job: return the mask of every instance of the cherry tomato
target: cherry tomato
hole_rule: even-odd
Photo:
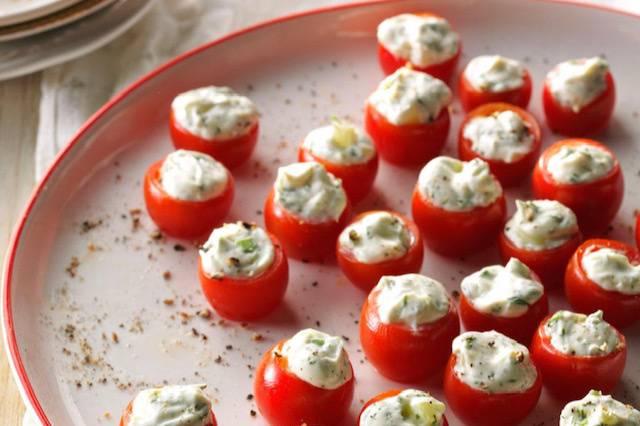
[[[535,198],[556,200],[568,207],[576,214],[580,229],[586,236],[592,236],[604,233],[621,206],[624,190],[624,183],[621,167],[613,151],[601,143],[588,139],[567,139],[555,143],[545,150],[534,168],[532,183]],[[597,180],[585,183],[569,184],[556,182],[547,169],[549,159],[563,146],[574,146],[584,144],[595,146],[607,152],[614,158],[614,166],[608,174]]]
[[[420,271],[422,264],[424,251],[423,244],[420,232],[415,223],[403,215],[391,211],[392,214],[400,219],[411,234],[413,242],[405,255],[399,258],[373,263],[360,263],[347,248],[342,247],[338,239],[336,243],[336,251],[338,264],[345,275],[354,285],[366,291],[370,291],[378,282],[381,277],[385,275],[400,275],[410,273],[416,273]],[[351,223],[361,220],[366,216],[381,211],[370,211],[357,215]]]
[[[274,256],[273,263],[259,275],[250,277],[231,277],[225,276],[218,278],[210,277],[204,272],[200,259],[198,266],[198,274],[203,292],[212,307],[222,316],[228,319],[238,321],[252,321],[265,316],[274,310],[279,305],[283,298],[287,287],[289,275],[287,258],[278,241],[273,235],[269,234],[274,248]]]
[[[534,335],[531,346],[531,355],[541,373],[545,387],[557,398],[563,400],[571,400],[578,399],[586,394],[590,389],[597,389],[609,394],[619,380],[624,369],[627,352],[625,337],[618,331],[618,336],[622,346],[606,356],[584,356],[568,355],[556,350],[543,328],[551,316],[542,321]]]
[[[130,418],[132,411],[132,402],[130,402],[127,406],[120,420],[119,426],[128,426],[129,424]],[[212,422],[202,426],[217,426],[217,422],[214,414],[212,410],[210,412],[212,420]]]
[[[346,225],[351,211],[350,205],[348,201],[338,221],[308,222],[298,218],[276,203],[274,199],[275,195],[273,188],[265,201],[264,216],[266,228],[278,238],[285,252],[289,257],[306,261],[320,261],[335,253],[335,246],[338,235]]]
[[[590,279],[582,266],[582,259],[586,253],[604,248],[608,248],[625,253],[631,263],[635,265],[640,264],[640,253],[631,246],[618,241],[601,239],[592,239],[584,242],[575,252],[566,268],[565,281],[565,292],[568,300],[575,311],[588,314],[598,310],[603,310],[605,320],[616,327],[625,327],[640,320],[640,294],[633,295],[604,289]]]
[[[391,163],[399,165],[422,165],[439,154],[445,143],[448,135],[450,124],[449,109],[444,107],[436,119],[430,123],[397,125],[391,123],[368,102],[365,108],[365,127],[367,132],[372,138],[381,157]]]
[[[221,194],[211,199],[200,201],[181,200],[172,197],[164,191],[159,180],[162,161],[158,161],[147,170],[144,180],[144,195],[146,207],[151,218],[162,231],[172,236],[180,238],[196,238],[206,234],[222,222],[229,211],[234,197],[234,182],[231,173],[227,172],[228,177],[227,186]]]
[[[365,354],[370,362],[382,375],[393,380],[401,382],[416,382],[433,376],[440,372],[445,364],[451,352],[451,345],[453,340],[460,332],[459,318],[454,303],[450,300],[449,311],[446,315],[432,323],[420,325],[416,331],[402,324],[386,324],[381,321],[375,301],[376,289],[365,300],[362,310],[359,323],[361,344]]]
[[[282,340],[264,355],[255,373],[254,390],[257,406],[260,412],[271,425],[284,426],[298,426],[305,424],[316,426],[332,426],[338,424],[348,411],[353,398],[354,388],[354,377],[335,389],[325,389],[314,386],[302,380],[287,370],[287,361],[286,357],[275,355],[274,350],[280,350],[286,341]]]
[[[503,194],[491,204],[485,207],[477,207],[470,211],[449,211],[436,206],[423,196],[416,185],[412,198],[412,217],[420,229],[424,240],[431,249],[445,256],[463,256],[474,252],[493,243],[496,237],[504,223],[506,214],[506,202]]]
[[[530,100],[532,89],[532,84],[529,72],[525,69],[523,75],[523,81],[522,86],[505,91],[497,92],[478,90],[469,83],[465,76],[465,71],[460,75],[458,83],[458,91],[461,103],[465,111],[469,111],[474,109],[481,105],[491,103],[508,103],[522,108],[526,108]]]
[[[614,81],[610,72],[606,73],[606,89],[596,98],[576,113],[569,107],[564,106],[557,102],[550,89],[548,79],[545,81],[543,89],[543,105],[547,123],[553,132],[562,134],[566,136],[575,137],[591,135],[596,134],[604,130],[607,126],[613,111],[616,97]]]
[[[395,396],[401,393],[404,390],[396,389],[380,393],[365,403],[360,412],[358,418],[357,425],[360,425],[362,415],[367,408],[371,405],[378,402]],[[443,419],[442,426],[448,426],[449,424],[445,416],[443,414]]]
[[[257,122],[250,127],[245,133],[234,137],[221,139],[206,139],[192,133],[187,130],[180,125],[175,118],[172,110],[170,113],[170,132],[174,147],[177,149],[183,149],[197,151],[205,153],[211,156],[222,163],[229,168],[234,168],[245,162],[251,155],[256,145],[259,131],[259,123]]]
[[[377,173],[379,161],[377,151],[367,162],[358,164],[342,164],[332,163],[315,155],[307,148],[302,143],[298,149],[298,161],[305,162],[313,161],[322,164],[328,172],[342,180],[343,187],[351,203],[354,204],[361,200],[370,192]]]
[[[468,161],[478,157],[488,163],[491,171],[501,183],[505,187],[516,185],[529,176],[535,164],[540,153],[541,145],[541,130],[536,120],[531,114],[524,110],[515,106],[504,103],[487,103],[476,108],[467,115],[461,124],[458,139],[458,153],[461,160]],[[533,142],[530,151],[526,154],[512,162],[506,162],[501,160],[491,159],[485,157],[472,150],[472,142],[464,137],[464,128],[473,118],[490,116],[495,112],[511,111],[520,116],[527,126],[533,138]]]
[[[539,373],[532,387],[521,392],[505,393],[489,393],[471,387],[459,379],[454,370],[456,362],[456,355],[452,354],[445,368],[444,383],[444,389],[447,402],[449,406],[464,423],[471,426],[511,426],[519,423],[533,410],[540,396],[542,385],[542,381]]]

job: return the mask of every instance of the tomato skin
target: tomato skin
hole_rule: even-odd
[[[454,304],[450,299],[450,308],[447,314],[433,323],[422,325],[415,331],[401,324],[383,324],[372,301],[373,293],[364,301],[359,322],[360,339],[363,350],[368,359],[380,374],[395,381],[402,382],[416,382],[436,375],[441,371],[451,352],[451,343],[460,331],[459,317]]]
[[[433,250],[445,256],[463,256],[474,252],[493,243],[504,223],[506,214],[506,202],[503,194],[491,204],[485,207],[479,207],[467,212],[448,211],[436,206],[423,196],[416,185],[412,198],[412,214],[414,220],[422,232],[422,236],[428,246]]]
[[[360,425],[362,415],[367,408],[371,405],[385,399],[393,397],[401,393],[404,390],[397,389],[386,391],[377,395],[366,402],[359,413],[356,425]],[[447,416],[443,415],[443,422],[442,426],[448,426],[448,422],[446,417]]]
[[[577,137],[597,134],[603,131],[607,127],[614,108],[616,93],[614,81],[610,72],[607,72],[605,79],[607,87],[599,96],[584,107],[577,113],[556,101],[550,89],[548,79],[544,82],[542,100],[547,123],[551,130],[556,133],[571,137]]]
[[[374,152],[374,156],[365,163],[346,165],[332,163],[315,155],[301,143],[298,149],[298,160],[301,162],[316,162],[322,164],[329,173],[342,180],[343,187],[352,205],[357,203],[368,195],[373,185],[378,170],[379,160],[377,152]]]
[[[131,401],[127,406],[120,420],[119,426],[128,426],[129,424],[130,417],[132,412],[132,407],[133,401]],[[203,426],[217,426],[217,422],[214,414],[212,410],[210,412],[212,420],[212,421],[213,422]]]
[[[631,262],[636,265],[640,263],[640,253],[631,246],[618,241],[601,239],[592,239],[584,242],[575,252],[566,268],[565,281],[565,293],[570,304],[575,311],[582,313],[589,314],[597,310],[602,310],[604,314],[604,319],[615,327],[622,328],[630,325],[640,319],[640,294],[632,295],[604,289],[590,279],[582,266],[582,257],[593,248],[609,248],[624,252]]]
[[[535,165],[540,153],[541,147],[541,130],[536,120],[531,114],[524,110],[515,106],[504,103],[488,103],[480,106],[469,113],[461,123],[458,138],[458,154],[460,159],[464,161],[469,161],[475,158],[479,158],[488,163],[489,167],[491,171],[501,183],[503,187],[508,187],[516,185],[529,176],[531,171]],[[510,163],[504,161],[486,158],[472,150],[472,142],[464,137],[464,127],[473,119],[479,117],[489,116],[495,112],[501,112],[503,111],[512,111],[520,116],[528,126],[533,137],[533,142],[530,151],[519,159]]]
[[[336,389],[324,389],[316,387],[298,378],[286,369],[287,361],[285,357],[276,357],[273,349],[281,349],[286,340],[282,340],[273,348],[266,352],[256,370],[254,382],[254,392],[258,409],[263,416],[271,425],[284,426],[299,426],[304,423],[310,426],[332,426],[338,424],[347,414],[353,398],[355,382],[351,366],[352,378]]]
[[[528,106],[530,100],[532,89],[532,84],[529,72],[525,69],[523,75],[523,83],[520,87],[500,92],[480,91],[473,87],[466,78],[464,71],[460,76],[458,82],[458,91],[461,103],[465,111],[470,111],[484,104],[493,103],[508,103],[524,109]]]
[[[338,239],[336,242],[336,254],[338,263],[345,276],[356,286],[368,292],[376,285],[381,277],[385,275],[400,275],[410,273],[416,273],[420,271],[423,261],[424,249],[421,235],[419,230],[415,223],[403,215],[395,212],[389,212],[401,220],[413,236],[413,243],[405,255],[399,258],[375,263],[368,264],[359,262],[348,249],[343,249]],[[352,221],[352,223],[357,221],[370,214],[381,212],[380,210],[375,210],[362,213],[356,216]]]
[[[176,119],[171,108],[169,123],[171,139],[175,148],[202,152],[211,156],[229,168],[234,168],[245,162],[251,155],[256,145],[259,131],[259,122],[254,123],[246,133],[234,137],[223,139],[205,139],[190,132],[179,124]]]
[[[617,331],[622,347],[607,355],[590,357],[566,355],[555,349],[544,331],[544,327],[551,315],[546,318],[542,321],[534,335],[531,346],[531,356],[541,372],[545,387],[557,398],[565,401],[579,399],[592,389],[597,389],[605,393],[610,393],[618,382],[623,372],[626,360],[627,352],[625,337]]]
[[[202,290],[209,303],[221,316],[234,321],[252,321],[263,317],[270,313],[281,303],[287,288],[289,275],[287,258],[277,239],[269,234],[274,247],[274,258],[272,264],[258,276],[244,278],[224,277],[219,280],[206,275],[203,269],[201,259],[198,263],[198,275]]]
[[[174,237],[187,239],[200,237],[208,233],[216,226],[220,224],[229,211],[234,198],[234,181],[232,175],[227,171],[227,186],[221,194],[208,200],[198,201],[179,200],[168,195],[163,189],[159,181],[160,171],[163,162],[162,160],[152,164],[145,174],[143,188],[146,207],[150,217],[163,232]]]
[[[454,371],[456,356],[452,354],[445,368],[444,383],[444,391],[448,405],[465,424],[471,426],[512,426],[519,423],[533,410],[540,396],[542,385],[541,376],[539,372],[533,386],[521,393],[499,393],[491,394],[471,387],[459,379]]]
[[[605,232],[621,206],[624,192],[624,182],[621,167],[613,151],[601,143],[588,139],[567,139],[555,143],[545,150],[534,168],[532,182],[534,198],[556,200],[568,207],[576,214],[580,229],[586,236],[596,236]],[[614,158],[614,165],[611,171],[601,178],[591,182],[574,184],[557,183],[547,169],[547,165],[551,156],[563,146],[572,146],[581,144],[589,144],[607,152]]]
[[[365,127],[367,132],[373,140],[380,156],[385,160],[396,165],[409,166],[422,165],[438,155],[446,142],[450,125],[450,116],[448,108],[443,108],[439,115],[431,123],[419,124],[395,125],[389,121],[371,105],[367,102],[365,109]]]
[[[335,253],[335,245],[339,234],[346,225],[351,213],[351,208],[348,200],[343,212],[337,221],[329,221],[314,223],[302,221],[288,212],[274,201],[275,193],[272,188],[265,202],[264,215],[265,225],[268,231],[278,238],[288,257],[306,261],[321,261]]]

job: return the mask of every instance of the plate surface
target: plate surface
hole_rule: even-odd
[[[17,230],[5,267],[4,316],[6,339],[20,386],[44,424],[114,424],[129,399],[142,387],[166,383],[207,383],[220,424],[264,425],[251,399],[253,369],[263,352],[280,339],[308,326],[348,337],[347,346],[358,382],[349,425],[364,401],[380,391],[400,386],[379,376],[365,360],[358,343],[357,320],[364,294],[349,284],[334,264],[316,265],[291,261],[291,280],[284,304],[266,320],[250,325],[220,321],[216,314],[206,319],[196,313],[208,307],[199,290],[196,274],[197,250],[192,243],[169,239],[153,240],[154,227],[144,211],[140,183],[146,167],[172,150],[166,124],[171,100],[179,92],[206,84],[229,85],[253,98],[262,112],[260,144],[250,162],[234,172],[238,193],[228,220],[261,220],[263,200],[279,166],[294,161],[296,145],[310,129],[326,122],[333,115],[349,117],[361,124],[364,100],[382,76],[376,61],[375,26],[388,15],[427,8],[448,18],[462,35],[464,46],[463,64],[479,53],[499,53],[523,60],[534,78],[533,114],[542,119],[539,95],[544,74],[553,64],[564,59],[605,53],[619,86],[619,97],[610,130],[602,138],[616,151],[623,165],[627,186],[623,207],[613,226],[612,236],[630,242],[633,210],[640,202],[640,100],[635,93],[640,56],[631,54],[640,42],[638,18],[568,4],[536,1],[484,0],[411,0],[342,7],[275,21],[231,36],[187,54],[135,84],[98,112],[64,151],[37,190]],[[386,206],[408,214],[410,192],[419,171],[398,168],[382,163],[373,193],[357,210]],[[461,278],[482,266],[500,261],[495,247],[463,261],[443,258],[427,251],[422,272],[440,280],[451,291],[458,288]],[[628,328],[629,362],[615,395],[628,403],[639,404],[640,364],[640,327]],[[526,424],[556,424],[561,405],[544,395]],[[461,115],[457,102],[446,154],[454,155],[454,141]],[[527,186],[508,192],[511,212],[514,197],[529,195]],[[438,381],[420,385],[442,398],[442,390]],[[552,310],[566,306],[559,293],[551,295]],[[545,145],[559,138],[546,131]],[[451,424],[459,424],[450,412]]]
[[[0,26],[12,25],[38,18],[65,8],[83,0],[0,0]]]

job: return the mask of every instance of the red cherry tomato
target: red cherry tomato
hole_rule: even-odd
[[[225,276],[218,278],[210,277],[204,272],[200,259],[198,265],[198,274],[202,290],[210,304],[220,315],[228,319],[238,321],[252,321],[265,316],[274,310],[279,305],[283,298],[288,284],[288,264],[286,256],[278,241],[273,235],[269,234],[274,247],[274,256],[273,263],[259,275],[250,277],[229,277]]]
[[[504,103],[489,103],[480,106],[469,113],[460,125],[458,140],[458,153],[461,160],[468,161],[478,157],[488,163],[491,171],[501,183],[505,187],[516,185],[529,176],[539,156],[541,147],[541,130],[536,120],[531,114],[524,110],[515,106]],[[530,151],[526,154],[512,162],[507,162],[500,160],[486,158],[472,150],[472,142],[464,137],[464,128],[473,118],[490,116],[495,112],[511,111],[520,116],[527,126],[533,138],[533,142]]]
[[[399,382],[416,382],[433,376],[440,372],[445,364],[451,352],[451,343],[460,331],[459,318],[454,303],[450,300],[449,312],[444,316],[433,323],[420,325],[416,331],[402,324],[386,324],[381,321],[375,301],[376,289],[365,300],[361,313],[359,325],[360,331],[360,340],[365,354],[373,366],[384,376]]]
[[[613,151],[601,143],[588,139],[567,139],[555,143],[545,150],[534,168],[532,183],[535,198],[556,200],[568,207],[576,214],[580,229],[586,236],[592,236],[604,233],[621,206],[624,190],[624,183],[621,167]],[[557,183],[547,169],[549,159],[563,146],[576,146],[583,144],[588,144],[608,152],[614,159],[613,169],[606,175],[592,182],[573,184]]]
[[[465,111],[469,111],[474,109],[481,105],[491,103],[508,103],[522,108],[526,108],[530,100],[532,89],[532,84],[529,72],[525,69],[523,75],[523,82],[520,87],[500,92],[495,92],[478,90],[470,84],[466,77],[464,72],[460,75],[458,83],[458,91],[461,103]]]
[[[411,234],[413,242],[405,255],[399,258],[373,263],[363,263],[358,261],[350,251],[342,246],[338,239],[336,243],[336,251],[338,264],[345,275],[354,285],[366,291],[370,291],[378,282],[381,277],[385,275],[400,275],[410,273],[416,273],[420,271],[422,264],[424,251],[423,244],[420,232],[415,223],[403,215],[393,212],[389,212],[399,218]],[[366,216],[381,211],[377,210],[358,214],[351,223],[361,220]]]
[[[548,80],[545,80],[543,91],[543,105],[547,123],[553,132],[572,137],[584,136],[597,134],[606,128],[613,112],[616,97],[614,81],[610,72],[606,73],[606,88],[600,95],[585,106],[577,113],[570,108],[562,105],[556,100],[551,91]]]
[[[316,426],[332,426],[338,424],[348,411],[353,398],[354,388],[354,377],[335,389],[325,389],[314,386],[302,380],[287,370],[287,358],[274,355],[274,349],[280,350],[285,341],[283,340],[265,354],[255,372],[254,390],[257,406],[261,414],[271,425],[284,426],[298,426],[305,424]]]
[[[565,281],[565,292],[568,300],[575,311],[588,314],[598,310],[603,310],[605,320],[616,327],[625,327],[640,320],[640,294],[632,295],[604,289],[590,279],[582,266],[582,259],[586,253],[604,248],[608,248],[625,253],[631,263],[635,265],[640,264],[640,253],[631,246],[618,241],[601,239],[592,239],[584,242],[575,252],[566,268]]]
[[[566,401],[580,398],[593,388],[609,394],[619,380],[624,369],[627,352],[625,337],[616,330],[622,346],[606,356],[584,356],[568,355],[556,350],[543,328],[551,316],[542,321],[534,335],[531,346],[531,355],[541,373],[545,387],[557,398]]]
[[[129,424],[130,418],[132,411],[132,402],[130,402],[127,406],[120,420],[119,426],[128,426]],[[214,414],[212,410],[210,412],[212,420],[212,422],[202,426],[217,426],[217,422]]]
[[[174,147],[177,149],[183,149],[197,151],[205,153],[211,156],[222,163],[229,168],[233,168],[238,166],[247,160],[251,155],[255,147],[257,141],[259,129],[259,123],[257,122],[250,127],[245,133],[234,137],[222,139],[206,139],[192,133],[187,130],[180,125],[175,118],[172,109],[170,115],[170,132]]]
[[[179,200],[172,197],[164,191],[159,180],[162,161],[158,161],[147,170],[144,180],[144,195],[146,207],[151,218],[162,231],[172,236],[180,238],[196,238],[206,234],[222,222],[229,211],[234,197],[234,182],[231,173],[227,172],[227,186],[221,194],[211,199],[200,201]]]
[[[485,207],[477,207],[470,211],[449,211],[436,206],[423,196],[416,185],[412,198],[412,217],[420,229],[424,240],[431,249],[445,256],[463,256],[476,251],[493,243],[496,237],[504,223],[506,214],[506,202],[503,194],[491,204]]]
[[[307,148],[302,143],[298,149],[298,160],[301,162],[308,162],[312,161],[322,164],[328,172],[342,180],[343,187],[351,203],[354,204],[361,200],[370,192],[377,173],[379,161],[377,151],[367,162],[358,164],[340,164],[332,163],[315,155]]]
[[[357,425],[360,425],[362,415],[367,408],[371,405],[378,402],[386,399],[391,398],[401,393],[404,390],[396,389],[380,393],[365,403],[359,414],[358,418]],[[446,416],[443,415],[443,419],[442,426],[449,426]]]
[[[309,261],[320,261],[335,253],[335,246],[338,235],[346,225],[351,211],[350,205],[348,201],[338,221],[312,222],[307,222],[290,213],[274,201],[274,190],[272,189],[266,199],[264,213],[265,225],[268,231],[275,235],[279,240],[288,257]]]
[[[450,124],[449,108],[443,108],[438,117],[430,123],[397,125],[391,123],[368,102],[365,108],[365,127],[367,132],[372,138],[381,157],[391,163],[399,165],[422,165],[439,154],[445,143],[448,135]]]
[[[424,72],[445,82],[448,82],[454,74],[462,49],[462,44],[460,41],[456,53],[451,57],[442,62],[430,65],[426,67],[421,67],[415,64],[411,64],[409,59],[398,57],[385,48],[382,44],[378,42],[378,57],[380,65],[385,75],[391,74],[409,62],[414,70]],[[441,18],[440,16],[430,13],[423,12],[414,14],[419,16]]]
[[[448,405],[465,424],[471,426],[511,426],[519,423],[533,410],[540,396],[542,385],[542,381],[539,373],[532,387],[521,392],[505,393],[489,393],[471,387],[459,379],[454,371],[454,367],[456,363],[456,356],[452,354],[445,368],[444,383],[445,394]]]

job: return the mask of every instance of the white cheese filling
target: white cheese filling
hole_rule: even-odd
[[[139,393],[132,402],[132,409],[129,419],[128,426],[204,426],[212,424],[211,403],[203,391],[206,385],[176,385],[144,390]]]
[[[530,269],[517,259],[511,258],[506,266],[496,265],[486,267],[464,278],[461,284],[461,290],[465,297],[474,308],[481,312],[502,317],[517,317],[526,313],[531,305],[537,302],[543,295],[544,289],[541,283],[535,279]]]
[[[554,98],[562,105],[577,113],[603,93],[607,87],[606,76],[609,70],[608,64],[602,57],[593,57],[586,59],[576,59],[563,62],[557,65],[547,76],[547,83]]]
[[[162,189],[170,196],[175,199],[187,201],[204,201],[215,197],[221,194],[227,186],[229,176],[225,167],[220,163],[208,155],[198,152],[186,150],[177,150],[168,155],[163,162],[159,172],[159,179]]]
[[[293,163],[279,168],[274,186],[275,194],[275,202],[281,206],[290,213],[303,220],[312,222],[337,221],[345,209],[347,201],[345,192],[339,179],[334,176],[318,163],[313,162]]]
[[[402,67],[384,79],[370,96],[368,100],[369,104],[374,107],[376,111],[385,117],[387,121],[395,125],[425,124],[433,121],[440,115],[441,111],[450,104],[452,97],[451,90],[440,80],[421,72]]]
[[[236,277],[254,277],[259,275],[269,268],[274,260],[275,252],[273,244],[267,233],[261,228],[254,224],[243,222],[225,224],[213,230],[209,238],[204,244],[199,251],[203,271],[210,277],[221,278],[225,276]]]
[[[621,343],[616,331],[610,324],[603,320],[603,312],[599,311],[586,315],[563,310],[555,313],[544,326],[544,332],[548,336],[553,347],[561,353],[576,356],[605,356],[618,349]]]
[[[575,236],[579,232],[576,215],[568,208],[555,200],[532,200],[528,201],[516,200],[516,212],[505,226],[505,234],[512,244],[519,248],[531,251],[541,251],[559,247]]]
[[[345,228],[339,236],[339,243],[341,247],[351,253],[358,262],[369,264],[400,258],[406,254],[415,240],[413,235],[400,218],[393,213],[380,211],[368,214]]]
[[[612,155],[608,152],[595,146],[588,144],[577,144],[569,146],[563,146],[548,159],[546,167],[548,171],[556,182],[566,184],[578,184],[592,182],[605,176],[611,171],[614,166],[614,160]]]
[[[352,373],[348,356],[344,348],[342,337],[332,336],[313,329],[305,329],[300,331],[283,344],[281,352],[276,355],[286,357],[288,371],[300,379],[316,387],[326,389],[336,389],[351,379]]]
[[[454,56],[459,48],[459,35],[453,31],[448,21],[442,18],[431,16],[422,16],[407,13],[394,16],[383,21],[379,25],[377,31],[378,42],[396,57],[407,60],[413,64],[422,68],[445,61]]]
[[[495,331],[486,332],[466,332],[455,338],[452,345],[453,353],[456,357],[454,372],[459,380],[471,387],[489,393],[507,393],[522,392],[531,388],[537,379],[537,372],[531,360],[527,347],[504,335]]]
[[[228,87],[221,87],[209,86],[187,91],[177,96],[173,101],[171,106],[174,118],[181,127],[193,134],[202,138],[210,140],[227,139],[246,134],[258,120],[259,116],[257,109],[250,99],[236,93]]]
[[[363,412],[360,418],[359,426],[442,426],[444,423],[444,418],[445,404],[434,398],[429,394],[419,390],[407,389],[394,396],[388,397],[369,405]]]
[[[418,188],[421,194],[436,206],[449,211],[470,211],[478,207],[486,207],[496,201],[502,194],[502,187],[496,178],[491,174],[488,164],[484,161],[477,158],[467,162],[444,156],[439,156],[428,162],[420,172],[418,182]]]
[[[569,402],[561,412],[559,426],[636,426],[640,425],[640,411],[627,404],[625,404],[614,399],[609,395],[603,395],[600,391],[592,390],[584,397],[580,400]]]
[[[446,315],[450,308],[450,301],[447,293],[443,285],[437,281],[420,274],[407,274],[396,276],[383,276],[369,295],[369,302],[376,307],[378,315],[383,324],[401,324],[415,330],[424,324],[433,323]]]
[[[625,294],[634,295],[640,294],[640,265],[635,265],[631,263],[624,252],[608,248],[595,248],[587,251],[582,257],[581,264],[588,278],[604,289],[609,291],[613,291]]]
[[[521,158],[531,151],[534,139],[526,122],[516,113],[507,110],[487,116],[474,118],[467,123],[463,130],[463,136],[470,141],[472,150],[484,158],[511,163]]]
[[[375,149],[370,137],[360,128],[348,122],[337,119],[333,119],[331,125],[320,127],[313,130],[306,136],[303,142],[303,146],[307,149],[315,156],[331,163],[336,164],[345,165],[362,164],[367,162],[375,155]]]
[[[507,58],[499,55],[482,55],[472,59],[464,70],[464,77],[469,84],[477,91],[497,93],[516,89],[523,86],[524,68],[521,63],[516,60]]]

